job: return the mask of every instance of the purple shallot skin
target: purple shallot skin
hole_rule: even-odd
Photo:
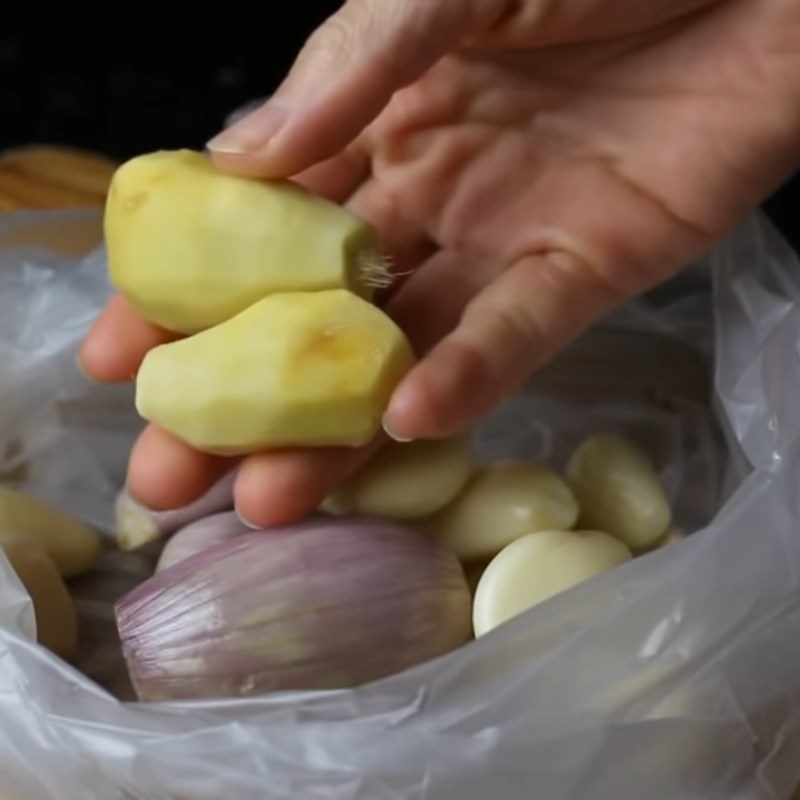
[[[471,637],[471,598],[459,559],[424,534],[391,522],[366,518],[314,519],[296,525],[240,535],[200,552],[159,573],[126,596],[117,606],[117,620],[126,660],[139,697],[145,700],[244,696],[283,690],[346,688],[363,684],[435,658],[467,642]]]

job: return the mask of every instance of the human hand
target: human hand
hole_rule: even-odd
[[[800,5],[793,0],[648,0],[566,0],[562,2],[479,0],[353,0],[313,35],[274,99],[209,144],[218,164],[232,171],[270,177],[291,176],[349,208],[378,226],[400,276],[386,306],[424,356],[396,390],[385,418],[387,430],[401,439],[451,434],[481,417],[573,337],[613,307],[665,279],[725,233],[800,161]],[[237,509],[244,518],[260,524],[282,523],[312,509],[331,487],[367,457],[361,450],[256,454],[243,460],[236,488]],[[129,489],[154,508],[181,504],[199,495],[231,462],[196,452],[152,426],[138,442],[131,458]],[[119,297],[104,311],[83,347],[81,359],[88,373],[101,380],[128,380],[149,348],[169,337],[140,320]]]

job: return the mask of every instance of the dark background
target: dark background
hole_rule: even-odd
[[[184,147],[201,148],[233,109],[275,88],[310,31],[341,4],[336,0],[301,0],[209,4],[205,13],[197,5],[166,3],[114,4],[108,19],[103,19],[103,5],[92,9],[87,4],[69,3],[53,8],[46,4],[16,0],[16,10],[4,9],[0,37],[0,149],[28,142],[70,144],[103,152],[120,159],[151,150]],[[800,250],[800,178],[796,176],[766,204],[767,211]]]

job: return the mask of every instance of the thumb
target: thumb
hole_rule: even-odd
[[[486,24],[487,9],[504,4],[482,0],[350,0],[311,35],[284,82],[265,104],[211,140],[207,146],[220,165],[230,170],[267,177],[292,176],[344,150],[386,106],[394,92],[415,80],[451,49],[455,49],[470,32]]]

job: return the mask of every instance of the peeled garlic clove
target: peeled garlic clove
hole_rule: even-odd
[[[243,523],[235,512],[226,512],[213,515],[194,522],[181,529],[169,539],[161,553],[157,566],[156,571],[160,572],[208,548],[232,538],[247,533],[252,532],[252,528]]]
[[[596,531],[540,531],[522,537],[509,545],[493,559],[482,574],[475,593],[473,612],[473,624],[476,637],[480,636],[520,613],[576,585],[631,559],[631,553],[625,545],[607,534]]]
[[[245,534],[209,548],[161,572],[129,594],[117,605],[117,620],[126,661],[139,698],[147,700],[251,695],[287,689],[318,689],[354,686],[397,672],[450,651],[471,638],[470,597],[461,567],[455,556],[424,535],[390,522],[362,518],[327,521]]]
[[[567,483],[553,471],[529,461],[509,460],[494,463],[480,470],[456,499],[432,519],[430,524],[442,544],[451,549],[465,562],[489,558],[521,536],[539,530],[556,529],[565,530],[573,527],[578,517],[578,505]]]
[[[145,318],[169,330],[191,334],[224,322],[270,294],[343,288],[369,299],[375,286],[384,284],[388,278],[375,229],[345,209],[291,182],[278,180],[267,181],[233,175],[217,168],[210,159],[200,153],[184,150],[156,152],[139,156],[123,164],[114,175],[109,192],[104,221],[111,280]]]
[[[473,470],[473,458],[468,438],[457,437],[448,439],[403,443],[389,442],[360,470],[342,486],[330,495],[323,504],[322,509],[329,512],[365,515],[396,519],[413,519],[425,517],[439,510],[449,503],[465,485]]]
[[[35,543],[41,545],[52,559],[62,576],[71,577],[84,573],[94,567],[101,550],[101,541],[97,533],[82,522],[60,511],[31,495],[0,486],[0,533],[21,535]]]
[[[0,534],[0,544],[21,582],[30,596],[33,604],[37,631],[37,641],[61,657],[68,658],[75,654],[78,644],[78,621],[76,609],[62,578],[53,560],[43,548],[27,537],[11,534]]]
[[[234,509],[233,489],[236,474],[235,470],[228,473],[197,500],[183,507],[165,511],[154,511],[142,505],[132,498],[126,489],[120,492],[115,503],[115,530],[118,546],[123,550],[133,550],[159,538],[169,536],[195,521],[219,512]]]
[[[664,533],[670,525],[671,511],[666,493],[654,468],[646,456],[628,440],[615,434],[602,433],[590,436],[577,449],[567,465],[566,476],[580,504],[580,527],[603,530],[618,538],[634,550],[643,550],[653,545]]]
[[[186,339],[156,347],[148,353],[138,374],[136,404],[140,415],[200,450],[223,455],[235,455],[281,447],[356,446],[368,444],[380,430],[381,418],[394,388],[415,360],[404,334],[382,311],[345,290],[270,295],[225,323]]]

